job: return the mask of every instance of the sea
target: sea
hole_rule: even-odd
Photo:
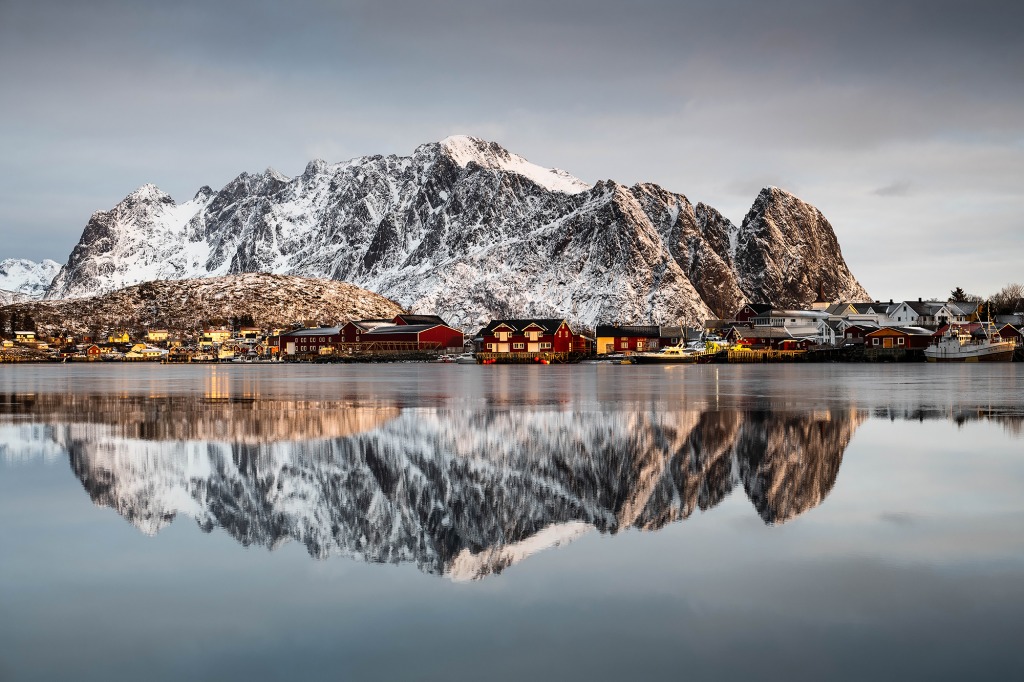
[[[156,365],[85,363],[72,365],[0,365],[0,680],[709,680],[1020,679],[1024,663],[1024,372],[1019,364],[579,365]]]

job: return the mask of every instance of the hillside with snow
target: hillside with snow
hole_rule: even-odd
[[[490,142],[462,135],[420,146],[409,156],[367,156],[340,163],[310,162],[302,174],[291,179],[271,169],[261,174],[241,174],[217,192],[205,187],[181,205],[153,185],[144,185],[111,210],[94,213],[66,264],[48,289],[47,298],[76,298],[155,279],[180,279],[248,272],[269,272],[346,281],[388,297],[414,312],[435,312],[469,329],[492,317],[527,316],[565,317],[589,325],[599,322],[700,323],[709,316],[729,314],[747,299],[790,305],[813,301],[819,289],[830,299],[859,299],[867,296],[845,264],[832,228],[816,209],[780,189],[765,189],[739,228],[711,208],[649,183],[628,187],[609,180],[590,185],[561,170],[543,168]]]
[[[60,264],[48,259],[38,262],[22,259],[2,259],[0,263],[0,305],[14,302],[42,297],[61,268]]]
[[[131,329],[164,328],[174,332],[194,330],[205,320],[222,320],[251,315],[258,326],[266,328],[299,322],[332,325],[352,319],[390,318],[403,311],[397,304],[379,295],[344,282],[272,274],[245,273],[220,277],[147,282],[104,294],[76,299],[27,301],[0,309],[4,314],[21,316],[29,314],[40,331],[54,333],[64,330],[73,334],[83,334],[98,330],[118,328]]]

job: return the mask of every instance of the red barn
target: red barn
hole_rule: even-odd
[[[392,324],[397,325],[441,325],[448,326],[444,319],[435,315],[425,315],[399,314],[392,319]]]
[[[342,336],[344,343],[349,344],[362,343],[362,335],[376,328],[395,325],[394,320],[380,319],[370,319],[347,322],[342,328]]]
[[[324,327],[311,329],[301,329],[283,333],[278,336],[269,338],[269,345],[279,347],[281,355],[312,354],[319,354],[322,348],[333,348],[342,342],[341,327]]]
[[[360,334],[360,343],[366,345],[370,351],[369,345],[381,350],[434,350],[462,352],[464,343],[464,336],[462,332],[446,325],[437,323],[413,324],[404,323],[377,327]]]
[[[584,342],[576,339],[573,331],[564,319],[534,319],[515,319],[493,320],[480,331],[481,351],[495,353],[572,353],[575,345]]]

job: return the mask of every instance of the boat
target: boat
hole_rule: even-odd
[[[981,362],[1004,361],[1008,362],[1012,360],[1016,345],[1014,341],[1003,341],[995,330],[982,327],[979,335],[973,336],[962,329],[949,327],[935,343],[924,349],[925,359],[930,362]]]
[[[657,352],[646,352],[633,354],[629,358],[632,364],[677,364],[696,363],[698,359],[703,353],[699,350],[681,345],[669,346]]]
[[[456,357],[454,361],[457,364],[477,364],[477,360],[473,354],[469,353],[465,353]]]

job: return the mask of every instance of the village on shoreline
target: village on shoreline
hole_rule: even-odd
[[[330,326],[295,324],[285,327],[259,327],[248,314],[189,332],[164,329],[105,329],[94,335],[48,334],[37,332],[31,318],[0,319],[0,362],[83,362],[106,361],[180,363],[225,362],[337,362],[454,361],[480,363],[560,363],[602,359],[629,362],[630,358],[684,346],[698,348],[718,362],[784,361],[924,361],[923,350],[951,331],[976,338],[995,338],[1015,343],[1014,361],[1023,359],[1024,313],[992,315],[984,303],[973,301],[918,301],[818,302],[805,309],[780,309],[767,304],[746,303],[728,319],[707,319],[702,327],[599,324],[594,328],[583,328],[563,318],[494,319],[474,333],[464,333],[436,315],[399,314],[389,319],[350,320]]]

